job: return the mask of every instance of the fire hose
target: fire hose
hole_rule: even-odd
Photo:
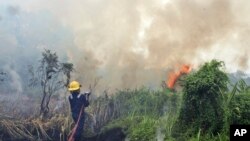
[[[76,124],[75,124],[73,129],[71,131],[70,135],[68,139],[68,141],[74,141],[74,138],[76,131],[77,128],[81,117],[83,111],[84,105],[82,105],[78,118]]]

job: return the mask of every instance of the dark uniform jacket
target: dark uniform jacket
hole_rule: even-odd
[[[83,116],[84,112],[84,108],[88,106],[89,104],[89,102],[87,96],[88,93],[80,94],[76,93],[72,93],[69,97],[69,99],[71,110],[72,116],[75,122],[77,122],[77,120],[79,116],[81,109],[83,110],[82,113]]]
[[[69,100],[71,109],[72,117],[76,125],[76,130],[74,134],[74,137],[75,141],[80,141],[81,135],[83,131],[84,122],[85,118],[84,108],[88,106],[89,105],[88,96],[91,93],[80,94],[76,93],[72,93],[69,97]],[[81,111],[82,109],[82,113]],[[81,112],[81,116],[80,114]]]

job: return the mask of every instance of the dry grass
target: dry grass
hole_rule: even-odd
[[[0,140],[22,141],[28,141],[26,140],[35,141],[40,140],[45,141],[54,140],[67,141],[67,138],[70,132],[74,125],[74,124],[70,115],[68,116],[60,115],[56,115],[51,118],[47,120],[42,120],[39,118],[22,120],[10,119],[6,119],[8,118],[2,119],[0,117]],[[94,128],[93,128],[95,123],[91,114],[87,114],[85,124],[84,136],[90,137],[95,135]]]
[[[2,139],[21,140],[51,140],[61,138],[61,141],[63,141],[67,135],[70,129],[71,122],[70,119],[61,115],[58,115],[46,121],[43,121],[37,118],[38,119],[28,120],[22,120],[22,121],[7,119],[0,120],[0,136]]]

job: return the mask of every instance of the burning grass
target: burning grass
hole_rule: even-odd
[[[183,75],[183,74],[187,74],[190,73],[191,70],[191,66],[187,65],[183,65],[179,71],[175,72],[171,72],[168,77],[169,77],[167,82],[166,85],[169,89],[173,89],[175,84],[179,77]]]

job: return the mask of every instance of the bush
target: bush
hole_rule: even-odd
[[[173,136],[177,137],[182,136],[190,137],[198,133],[201,129],[201,134],[208,133],[217,134],[217,132],[220,132],[223,127],[224,120],[223,99],[222,93],[227,91],[228,78],[225,72],[221,71],[221,67],[223,66],[223,62],[219,62],[215,60],[211,60],[213,61],[206,63],[196,72],[194,72],[186,77],[183,81],[183,94],[184,92],[182,105],[178,119],[174,127],[174,132]]]
[[[230,123],[233,124],[250,124],[250,93],[248,94],[238,94],[233,98],[229,107],[230,111]]]

